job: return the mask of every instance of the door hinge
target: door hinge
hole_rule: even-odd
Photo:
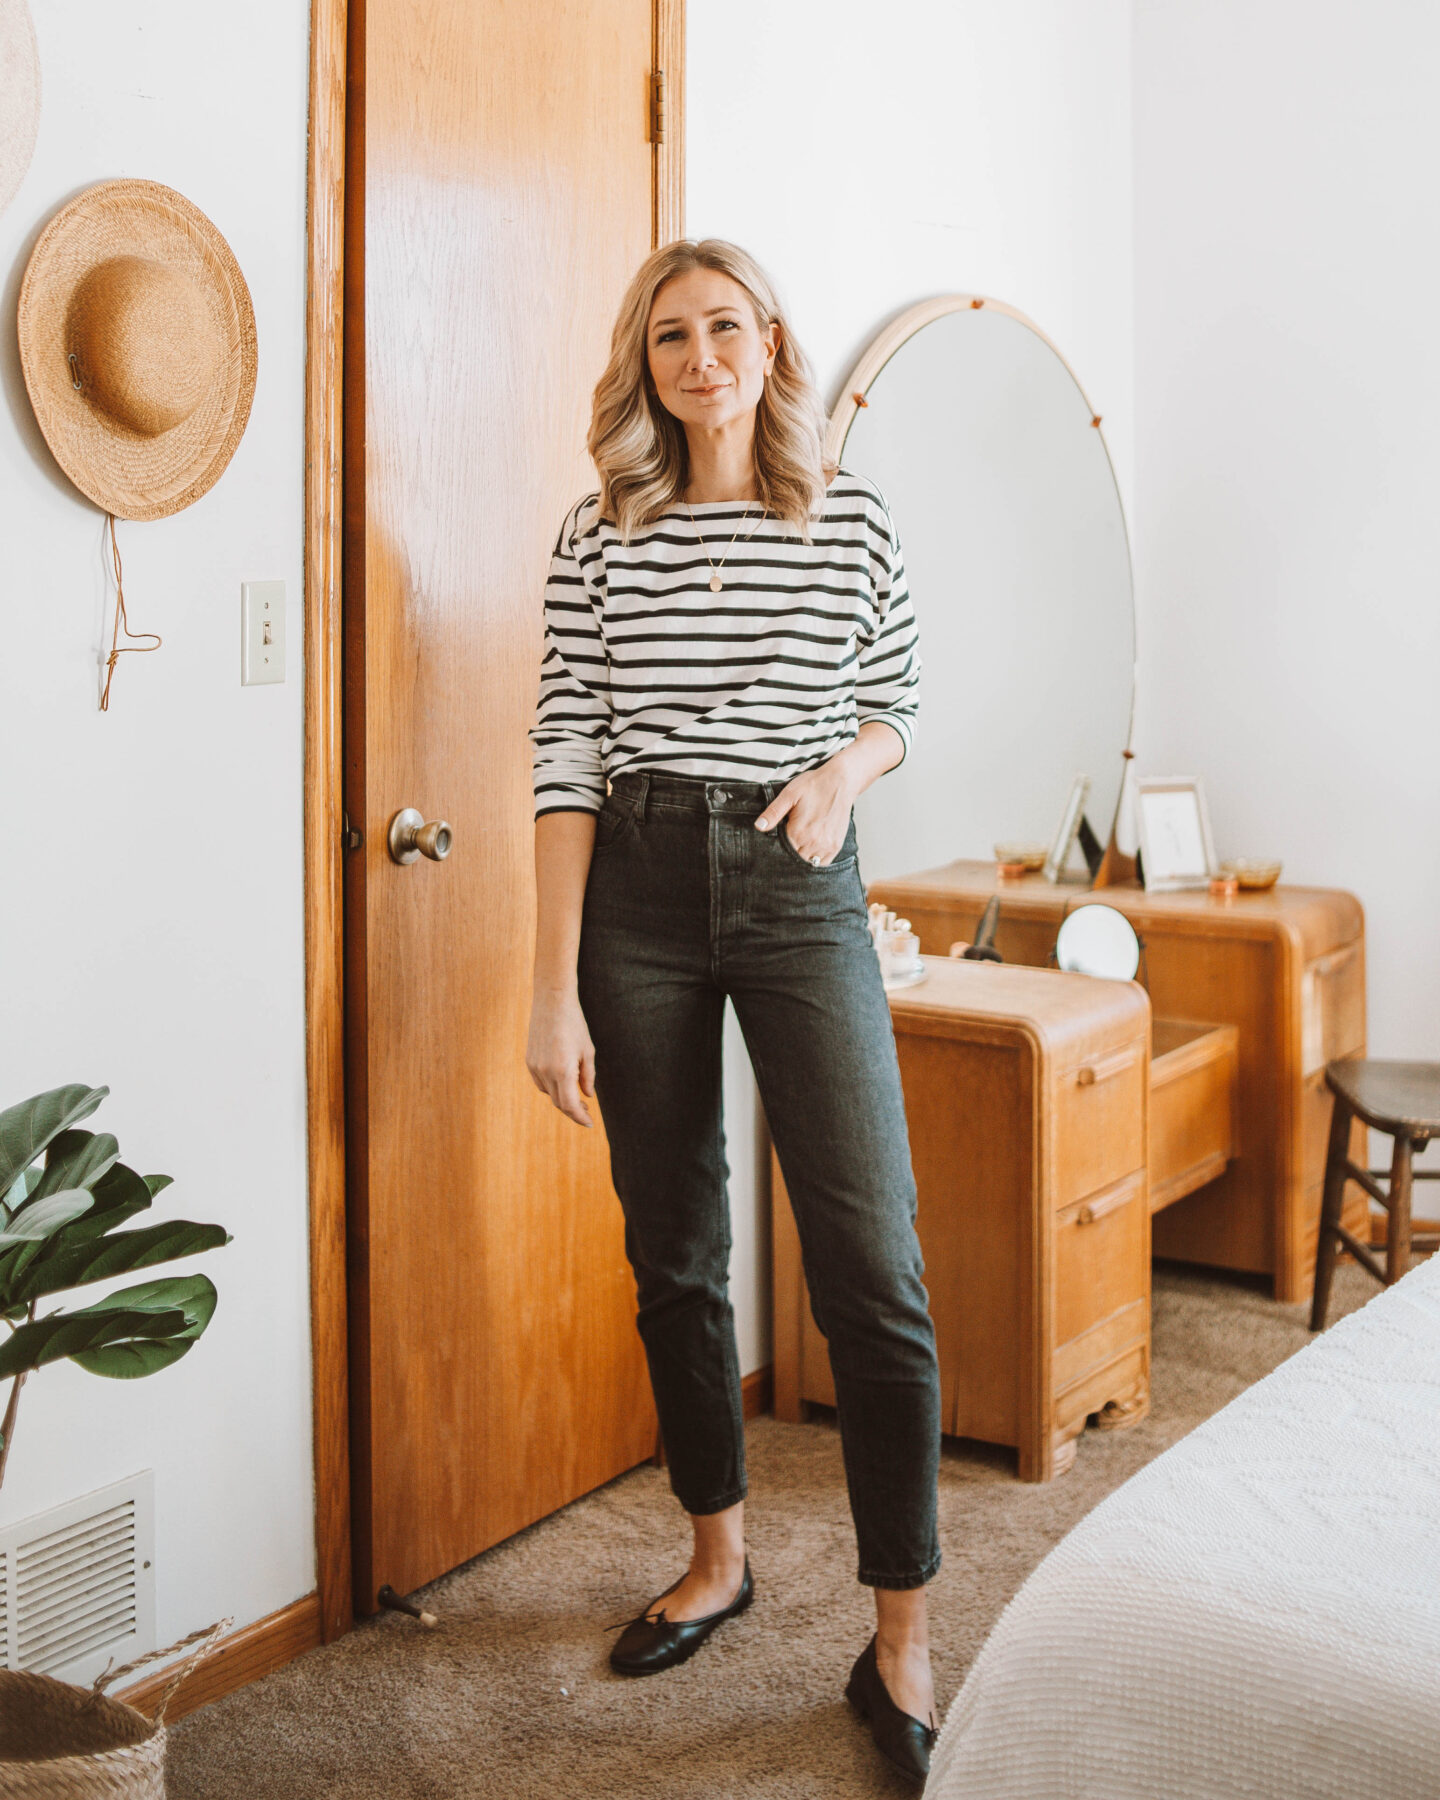
[[[667,113],[666,90],[666,76],[663,69],[654,69],[651,76],[651,102],[650,139],[653,144],[663,144],[666,140]]]

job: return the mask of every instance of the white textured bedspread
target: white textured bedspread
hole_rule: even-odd
[[[926,1800],[1394,1800],[1440,1800],[1440,1257],[1433,1258],[1325,1333],[1136,1475],[1085,1518],[1035,1571],[999,1620],[950,1710],[935,1754]]]

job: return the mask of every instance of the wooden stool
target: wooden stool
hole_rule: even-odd
[[[1334,1097],[1318,1242],[1310,1330],[1324,1327],[1337,1251],[1341,1243],[1382,1285],[1393,1285],[1408,1269],[1410,1252],[1440,1249],[1440,1235],[1427,1234],[1411,1239],[1411,1197],[1413,1180],[1440,1180],[1440,1171],[1412,1171],[1412,1153],[1440,1135],[1440,1064],[1347,1059],[1329,1062],[1325,1079]],[[1385,1266],[1340,1223],[1346,1180],[1353,1180],[1385,1207],[1389,1216]],[[1368,1171],[1355,1165],[1348,1153],[1351,1124],[1356,1117],[1372,1128],[1393,1137],[1394,1146],[1386,1190],[1386,1171]]]

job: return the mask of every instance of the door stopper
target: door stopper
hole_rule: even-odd
[[[391,1585],[387,1584],[378,1589],[377,1600],[382,1609],[398,1611],[415,1619],[425,1628],[433,1628],[439,1623],[436,1615],[419,1607],[411,1601],[397,1594]]]

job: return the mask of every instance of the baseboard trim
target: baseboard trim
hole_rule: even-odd
[[[187,1678],[168,1709],[167,1722],[172,1722],[279,1668],[322,1642],[320,1598],[314,1591],[287,1606],[226,1636]],[[123,1690],[116,1697],[150,1716],[171,1676],[164,1669]]]
[[[772,1363],[756,1370],[742,1379],[742,1404],[743,1416],[747,1421],[771,1411],[773,1406],[773,1383],[774,1371]]]

